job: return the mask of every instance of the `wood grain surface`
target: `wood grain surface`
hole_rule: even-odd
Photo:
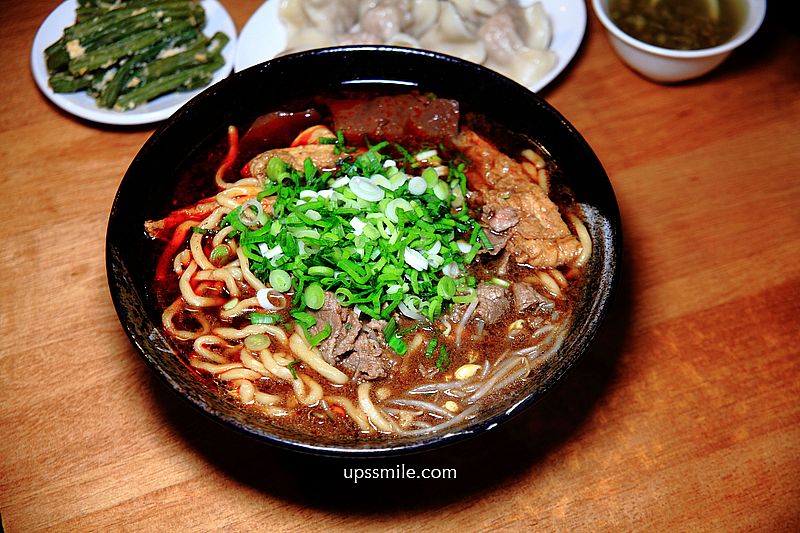
[[[710,77],[669,87],[645,81],[620,63],[592,13],[583,47],[568,71],[542,93],[583,133],[608,171],[620,203],[625,241],[623,282],[599,341],[563,383],[538,406],[480,438],[431,453],[398,460],[362,462],[324,460],[274,450],[228,432],[198,414],[162,386],[139,359],[116,318],[106,283],[103,233],[121,176],[153,129],[103,127],[83,122],[57,109],[35,88],[28,63],[35,30],[58,1],[3,2],[1,8],[3,84],[0,101],[1,221],[4,236],[0,258],[0,513],[6,531],[156,531],[587,530],[800,530],[800,192],[800,41],[797,22],[774,1],[763,30]],[[458,479],[352,480],[344,477],[347,468],[397,467],[456,469]],[[259,1],[223,1],[240,30]]]

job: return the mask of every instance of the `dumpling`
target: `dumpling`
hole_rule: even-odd
[[[554,67],[557,61],[557,55],[549,50],[540,50],[524,47],[515,57],[511,62],[501,66],[496,66],[489,62],[487,66],[496,70],[513,79],[523,85],[530,87],[546,76]]]
[[[405,32],[416,38],[420,37],[431,28],[438,18],[440,9],[440,2],[437,0],[412,0],[412,6],[411,10],[412,18],[410,25],[404,29]]]
[[[531,48],[542,50],[548,50],[552,36],[552,29],[550,19],[545,11],[541,2],[537,2],[526,8],[517,7],[516,9],[519,16],[514,17],[517,32],[520,36],[525,45]]]
[[[449,0],[448,3],[452,3],[463,17],[479,25],[485,18],[492,16],[508,2],[505,0]]]
[[[301,51],[332,46],[336,44],[333,35],[320,29],[311,27],[298,29],[290,32],[287,38],[287,45],[284,53],[296,52]]]
[[[354,25],[358,22],[359,6],[359,0],[303,0],[303,7],[306,14],[313,25],[319,28],[324,29],[332,33],[340,33],[350,31]]]
[[[521,7],[508,5],[496,13],[481,27],[479,34],[487,49],[488,59],[486,66],[504,74],[522,84],[528,86],[533,85],[555,66],[557,56],[549,50],[531,47],[518,31],[520,27],[527,31],[527,22],[524,18]],[[539,28],[534,28],[534,34]],[[540,33],[536,38],[541,39]]]
[[[362,13],[360,21],[360,26],[362,30],[370,33],[379,37],[382,43],[398,33],[402,32],[411,21],[411,15],[410,10],[411,4],[409,0],[393,2],[382,0],[366,11]]]
[[[511,11],[508,9],[503,9],[494,15],[484,23],[479,31],[479,35],[486,47],[488,56],[490,60],[497,64],[503,65],[512,61],[515,55],[524,45],[522,40],[516,31]]]
[[[478,38],[474,31],[467,27],[467,23],[462,18],[452,3],[446,2],[442,4],[437,22],[420,40],[421,45],[432,50],[452,55],[477,63],[482,63],[486,58],[486,49],[482,41]]]
[[[292,30],[299,30],[312,26],[333,34],[348,31],[356,24],[358,17],[359,0],[281,0],[279,7],[279,18]]]
[[[393,36],[384,43],[391,46],[399,46],[413,48],[420,48],[421,46],[420,42],[414,37],[406,33],[398,33]]]

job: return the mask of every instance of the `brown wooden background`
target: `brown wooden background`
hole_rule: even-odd
[[[618,195],[625,233],[624,279],[601,339],[565,382],[535,408],[482,438],[425,455],[374,464],[315,459],[269,449],[220,429],[179,401],[152,376],[125,337],[111,304],[104,269],[104,232],[113,196],[126,168],[153,129],[99,127],[74,119],[49,103],[36,89],[29,70],[29,50],[37,27],[58,1],[0,2],[2,85],[0,103],[0,200],[0,511],[6,531],[302,530],[313,531],[526,529],[557,530],[798,530],[800,526],[800,318],[800,39],[786,3],[774,1],[762,32],[715,73],[699,81],[666,87],[642,80],[618,61],[592,13],[584,46],[567,72],[543,94],[581,131],[603,161]],[[410,468],[457,468],[457,480],[360,481],[344,480],[344,468],[400,465]],[[240,30],[259,1],[224,1]]]

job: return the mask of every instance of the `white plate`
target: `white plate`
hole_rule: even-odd
[[[584,0],[541,0],[543,6],[551,19],[553,36],[550,48],[558,57],[555,67],[544,77],[528,88],[537,93],[551,82],[565,69],[577,52],[583,39],[587,23],[587,12]],[[237,72],[272,58],[284,50],[288,33],[278,17],[278,7],[281,0],[268,0],[261,5],[244,26],[239,38],[234,67]]]
[[[167,118],[194,96],[202,92],[203,88],[188,92],[178,92],[167,94],[129,111],[122,112],[99,108],[94,99],[84,92],[70,93],[55,93],[48,84],[48,74],[45,61],[44,50],[63,35],[63,30],[74,23],[77,4],[77,0],[66,0],[50,13],[40,27],[34,39],[31,51],[31,67],[34,78],[39,88],[54,104],[71,113],[82,118],[99,123],[119,125],[133,125],[153,123]],[[224,7],[216,0],[203,0],[201,4],[205,10],[207,21],[203,32],[209,36],[220,30],[231,38],[222,53],[226,65],[214,73],[212,84],[226,78],[232,70],[237,41],[236,27]]]

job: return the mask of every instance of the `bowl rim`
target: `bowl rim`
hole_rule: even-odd
[[[609,179],[597,156],[580,133],[544,98],[513,81],[483,67],[449,56],[428,51],[386,46],[346,46],[307,51],[280,57],[246,69],[207,89],[185,105],[151,135],[134,157],[119,186],[109,215],[105,247],[107,280],[118,319],[138,355],[168,388],[211,420],[248,437],[288,450],[327,457],[384,457],[408,455],[438,448],[476,436],[516,416],[538,401],[562,382],[565,375],[571,371],[589,349],[607,316],[621,276],[622,250],[622,229],[618,203]],[[607,241],[603,247],[606,252],[596,275],[601,279],[595,296],[591,298],[591,312],[582,320],[584,335],[574,348],[574,355],[537,388],[519,397],[491,416],[464,426],[398,446],[389,441],[373,447],[351,447],[345,444],[331,444],[291,438],[269,432],[266,428],[245,423],[216,408],[203,397],[198,397],[186,388],[143,346],[141,336],[132,325],[125,306],[120,280],[126,276],[117,271],[126,269],[124,261],[115,257],[119,252],[120,214],[123,191],[131,188],[135,177],[132,172],[142,158],[150,156],[160,141],[175,124],[179,124],[195,110],[218,98],[217,94],[234,84],[234,79],[252,77],[262,70],[278,69],[285,62],[296,58],[365,53],[364,51],[399,54],[459,64],[460,68],[476,70],[515,91],[522,91],[535,100],[543,112],[551,115],[601,171],[609,194],[607,208],[601,212],[605,224],[602,236]],[[146,312],[147,305],[133,287],[139,305]]]
[[[615,37],[630,46],[641,51],[665,58],[678,59],[704,59],[730,52],[750,39],[760,29],[766,14],[766,0],[744,0],[748,10],[745,21],[733,38],[719,45],[713,47],[693,50],[677,50],[656,46],[637,39],[620,29],[611,19],[607,12],[608,0],[592,0],[593,11],[605,29]]]

